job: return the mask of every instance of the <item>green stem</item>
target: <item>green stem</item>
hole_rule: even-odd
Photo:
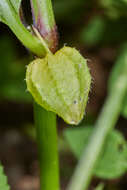
[[[46,53],[46,51],[41,41],[35,36],[30,33],[25,27],[22,23],[19,16],[10,2],[10,1],[5,0],[7,1],[1,1],[0,4],[2,11],[2,15],[4,19],[5,17],[5,24],[7,24],[17,37],[23,44],[26,47],[32,52],[36,55],[40,57],[43,57]]]
[[[43,20],[43,23],[42,23],[44,27],[45,31],[50,31],[53,27],[55,25],[55,21],[52,7],[52,3],[51,0],[29,0],[31,1],[32,9],[33,19],[35,23],[33,24],[37,25],[38,23],[38,22],[42,22]],[[39,21],[38,20],[39,18]]]
[[[123,100],[125,96],[127,89],[127,76],[123,75],[118,78],[117,83],[114,89],[109,96],[108,96],[100,115],[95,126],[93,133],[89,142],[86,149],[85,149],[83,154],[77,166],[75,171],[67,190],[87,190],[89,184],[94,172],[94,169],[100,153],[103,147],[103,145],[107,136],[116,123],[121,111]]]
[[[33,23],[35,28],[37,29],[40,34],[46,42],[47,43],[50,50],[54,53],[56,52],[58,43],[58,39],[57,30],[54,17],[52,6],[52,4],[51,0],[30,0],[32,9],[33,21],[35,22]]]
[[[36,104],[34,104],[34,112],[37,137],[39,155],[40,171],[40,184],[41,190],[59,190],[59,174],[58,155],[57,139],[56,122],[56,116],[54,113],[44,110],[43,108]],[[50,50],[53,51],[56,49],[56,44],[55,46],[57,40],[56,36],[56,32],[53,28],[55,24],[54,16],[53,14],[51,0],[31,0],[32,10],[33,15],[34,19],[34,24],[33,29],[41,43],[42,42],[43,46],[46,51],[46,52],[51,53]]]
[[[37,136],[37,140],[39,152],[40,170],[40,180],[41,190],[59,190],[59,178],[58,159],[57,139],[56,122],[56,115],[53,113],[45,110],[38,105],[36,104],[34,104],[34,112],[36,128]]]

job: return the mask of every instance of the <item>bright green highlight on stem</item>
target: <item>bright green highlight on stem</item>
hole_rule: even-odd
[[[27,66],[27,70],[26,77],[27,88],[30,92],[34,98],[36,102],[47,110],[53,112],[57,114],[64,119],[67,123],[72,124],[77,124],[83,119],[86,106],[91,83],[91,77],[87,66],[86,61],[75,48],[65,47],[57,51],[54,55],[50,53],[43,59],[37,59],[35,60]]]
[[[40,176],[41,190],[59,190],[59,178],[58,159],[57,139],[56,122],[56,116],[54,113],[50,112],[48,112],[35,103],[34,106],[34,111],[35,121],[37,136],[38,149],[39,154],[40,172]]]

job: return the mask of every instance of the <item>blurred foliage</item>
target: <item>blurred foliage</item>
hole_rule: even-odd
[[[103,190],[104,188],[104,184],[102,183],[100,183],[96,188],[95,190]]]
[[[122,113],[125,118],[127,118],[127,98],[125,98],[125,100],[123,104],[123,108]]]
[[[77,46],[77,42],[79,43],[78,46],[82,48],[85,46],[85,51],[91,52],[91,50],[97,51],[98,46],[100,48],[108,46],[113,47],[117,50],[121,45],[127,41],[127,0],[96,0],[98,1],[90,0],[53,0],[56,20],[60,29],[64,30],[65,42],[71,41],[71,43]],[[20,47],[18,50],[15,46],[15,42],[11,40],[10,36],[5,32],[6,28],[1,25],[1,30],[5,31],[0,35],[0,63],[1,67],[0,72],[0,101],[6,100],[16,102],[31,102],[31,96],[26,92],[25,75],[26,66],[29,62],[30,58],[26,57],[19,56],[20,52]],[[123,137],[118,131],[114,130],[107,138],[107,140],[104,146],[104,149],[100,156],[100,160],[98,162],[97,167],[95,171],[95,175],[101,178],[105,178],[109,179],[116,178],[124,174],[125,171],[127,171],[127,146],[126,142]],[[84,145],[87,145],[88,140],[92,132],[93,128],[87,127],[83,124],[77,128],[69,129],[65,129],[65,136],[69,144],[72,151],[78,160],[81,155]],[[111,89],[114,82],[117,77],[120,73],[124,63],[122,55],[117,59],[117,61],[113,68],[109,82],[109,90]],[[24,131],[31,137],[35,140],[35,129],[30,125],[25,124]],[[59,147],[63,150],[67,148],[66,142],[60,137],[59,143]],[[123,104],[123,108],[122,113],[127,119],[127,98],[125,98],[125,102]],[[93,125],[93,119],[87,115],[85,118],[87,120],[86,125]],[[109,182],[109,186],[108,190],[117,190],[124,189],[121,187],[114,187]],[[65,173],[66,179],[67,177],[69,168],[64,167],[68,171]],[[4,186],[0,189],[4,190]],[[101,188],[101,185],[96,188]],[[125,51],[125,58],[126,56],[126,49]],[[1,172],[1,166],[0,169]]]
[[[102,40],[103,40],[103,36],[106,28],[106,24],[104,19],[101,17],[98,16],[96,17],[89,22],[87,27],[84,28],[81,34],[81,41],[85,43],[87,45],[91,46],[97,44]]]
[[[121,133],[116,130],[113,130],[109,135],[107,138],[106,142],[104,145],[103,150],[100,155],[100,157],[97,163],[97,165],[95,171],[95,175],[100,178],[107,179],[112,179],[117,178],[124,174],[127,169],[127,144]],[[73,129],[66,129],[64,132],[65,137],[70,146],[71,149],[75,156],[79,159],[83,151],[85,146],[87,146],[88,141],[91,136],[93,129],[91,126],[82,126],[82,125],[78,127]]]
[[[26,91],[25,75],[25,69],[26,71],[25,64],[29,64],[29,58],[23,58],[19,59],[17,55],[17,51],[14,45],[9,37],[5,36],[1,36],[0,41],[0,63],[1,67],[0,72],[0,97],[2,100],[4,99],[12,101],[20,101],[18,102],[24,101],[29,102],[31,99],[30,95]]]
[[[78,43],[79,49],[81,48],[87,52],[92,52],[91,50],[97,51],[98,47],[100,48],[108,46],[113,47],[117,50],[123,43],[127,42],[127,0],[96,0],[98,1],[90,0],[53,0],[56,19],[60,30],[64,30],[64,38],[65,42],[70,42],[74,45]],[[2,24],[0,26],[3,31],[0,35],[0,63],[1,67],[0,72],[0,99],[1,103],[4,100],[22,103],[27,102],[31,102],[31,98],[30,94],[26,92],[25,73],[26,69],[26,65],[30,62],[30,58],[28,56],[26,57],[19,56],[20,52],[20,46],[18,50],[15,45],[15,41],[11,40],[10,36],[6,32],[6,27],[5,29]],[[103,150],[98,161],[97,166],[94,174],[100,178],[104,178],[108,179],[117,178],[124,174],[127,170],[127,144],[121,133],[114,129],[108,137]],[[86,146],[89,138],[90,138],[93,128],[92,128],[95,118],[87,116],[86,114],[85,119],[86,121],[78,127],[71,129],[66,129],[64,133],[67,141],[72,151],[78,160],[81,155],[85,145]],[[108,90],[111,90],[114,82],[122,70],[127,54],[125,49],[124,55],[121,54],[118,58],[112,69],[111,76],[109,82],[109,86]],[[32,139],[36,139],[35,129],[32,125],[28,124],[24,124],[23,127],[25,133],[29,135]],[[60,137],[59,142],[59,147],[60,151],[69,150],[65,140]],[[6,178],[1,175],[1,171],[3,174],[3,170],[0,166],[0,181],[3,182],[3,185],[0,184],[0,189],[4,190],[8,190],[8,187],[4,189],[4,181],[6,184]],[[122,113],[126,119],[127,117],[127,98],[125,98],[123,105]],[[109,188],[105,187],[109,190],[117,190],[124,189],[122,186],[114,188],[112,184],[109,181]],[[65,174],[66,178],[71,167],[62,167],[66,170]],[[97,190],[103,189],[103,185],[99,184],[96,189]],[[71,158],[68,162],[70,163]]]
[[[127,30],[127,19],[125,19],[111,20],[102,16],[96,16],[90,20],[87,26],[83,27],[85,28],[81,30],[80,39],[81,43],[83,43],[88,46],[104,45],[108,45],[111,44],[116,45],[125,41],[126,39],[127,41],[127,34],[126,36]]]
[[[127,16],[127,10],[126,12],[127,8],[127,0],[100,0],[100,4],[103,8],[104,6],[105,12],[106,14],[112,18],[117,18],[123,16]]]
[[[120,54],[112,70],[109,80],[109,91],[112,91],[114,89],[114,85],[116,84],[118,77],[122,77],[122,75],[124,72],[126,76],[127,70],[127,44],[126,44],[121,48],[120,53]],[[127,92],[125,98],[125,99],[123,103],[123,105],[122,112],[123,116],[127,118]]]
[[[66,19],[68,19],[68,21],[75,22],[75,19],[81,18],[80,17],[84,11],[85,9],[85,12],[88,12],[92,5],[92,1],[94,0],[68,0],[70,1],[66,0],[55,0],[53,1],[54,3],[54,10],[56,18],[59,21],[60,20],[64,22],[66,22]]]

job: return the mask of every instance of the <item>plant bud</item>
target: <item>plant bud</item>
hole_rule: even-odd
[[[45,58],[41,59],[37,59],[28,65],[27,70],[26,76],[27,88],[34,98],[36,102],[47,110],[54,112],[64,119],[67,123],[72,124],[78,124],[82,120],[84,115],[90,89],[91,79],[90,73],[86,63],[86,59],[84,59],[76,49],[68,47],[64,47],[58,51],[54,54],[47,54]]]

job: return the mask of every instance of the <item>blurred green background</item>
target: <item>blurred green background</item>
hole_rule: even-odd
[[[127,0],[53,0],[53,5],[59,33],[59,48],[65,45],[76,47],[88,61],[88,63],[92,77],[92,85],[86,114],[83,123],[83,127],[92,125],[96,119],[103,104],[108,90],[107,85],[110,73],[119,54],[120,47],[127,42]],[[26,91],[25,77],[26,65],[34,58],[29,54],[29,50],[25,49],[6,25],[0,23],[0,143],[0,159],[5,169],[10,184],[13,190],[39,190],[39,171],[37,157],[37,151],[34,127],[32,104],[33,101],[31,95]],[[60,156],[61,187],[64,190],[67,184],[77,162],[77,153],[73,154],[74,150],[71,150],[68,141],[68,135],[64,135],[67,125],[58,117],[59,148]],[[125,171],[120,176],[109,179],[102,178],[98,175],[94,177],[89,190],[94,190],[94,188],[98,183],[103,182],[105,183],[105,190],[127,190],[127,175]],[[125,138],[127,138],[127,121],[124,116],[127,115],[126,110],[117,123],[117,127],[121,132]],[[29,10],[29,1],[24,1],[25,10]],[[120,159],[120,163],[124,161]]]

